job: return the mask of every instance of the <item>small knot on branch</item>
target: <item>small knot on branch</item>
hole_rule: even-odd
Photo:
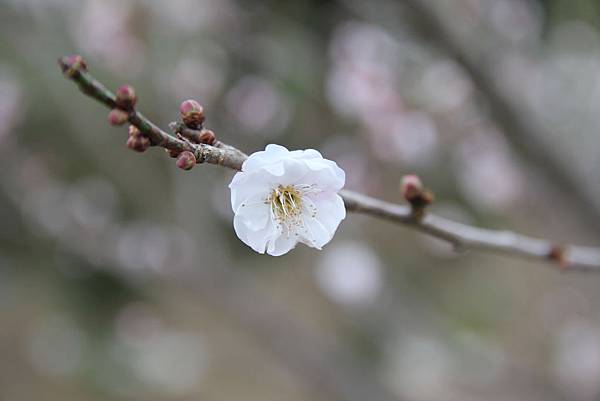
[[[429,190],[425,189],[421,180],[417,175],[411,174],[402,177],[400,188],[401,195],[408,201],[411,206],[412,217],[417,221],[421,221],[424,216],[426,207],[432,203],[434,199],[433,193]]]
[[[547,255],[548,259],[557,263],[561,271],[566,271],[571,267],[567,259],[566,254],[566,250],[565,246],[555,244],[551,246],[550,250]]]
[[[199,130],[188,128],[185,124],[173,122],[168,125],[174,133],[196,144],[205,144],[213,146],[216,146],[217,144],[216,134],[211,130],[204,128]]]

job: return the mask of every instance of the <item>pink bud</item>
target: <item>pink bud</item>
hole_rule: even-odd
[[[402,196],[409,202],[421,196],[423,193],[424,188],[421,179],[416,175],[406,175],[402,177],[400,189]]]
[[[122,85],[117,89],[116,94],[116,103],[117,107],[126,110],[131,110],[135,106],[137,99],[134,88],[129,85]]]
[[[203,107],[197,101],[193,100],[187,100],[182,102],[180,106],[180,113],[183,121],[186,126],[193,129],[197,129],[201,128],[203,123],[205,119]]]
[[[119,109],[113,109],[109,112],[108,117],[109,123],[114,126],[117,126],[125,124],[128,121],[129,115],[126,111]]]
[[[133,135],[128,137],[127,143],[127,147],[132,150],[139,152],[143,152],[147,150],[149,148],[150,144],[150,139],[143,135]]]
[[[141,131],[135,126],[133,125],[129,125],[128,130],[128,135],[131,136],[138,136],[142,135]]]
[[[184,170],[188,170],[192,169],[195,165],[196,163],[196,159],[193,153],[189,151],[182,151],[177,158],[176,163],[177,167]]]
[[[59,63],[63,71],[67,76],[72,77],[79,73],[79,72],[83,72],[87,71],[87,65],[83,58],[79,55],[71,55],[60,58]]]

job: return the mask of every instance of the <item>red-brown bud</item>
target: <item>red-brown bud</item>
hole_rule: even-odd
[[[150,139],[143,135],[130,135],[127,141],[127,147],[132,150],[139,152],[143,152],[147,150],[150,146]]]
[[[196,159],[193,153],[189,151],[182,151],[177,158],[176,164],[179,168],[184,170],[188,170],[192,169],[195,165],[196,163]]]
[[[205,119],[203,107],[197,101],[193,100],[187,100],[182,102],[180,106],[180,113],[183,121],[186,126],[193,129],[200,129]]]
[[[199,142],[204,144],[213,145],[216,140],[216,136],[215,134],[212,130],[204,129],[200,132],[199,138]]]
[[[116,104],[118,108],[125,110],[129,110],[133,109],[136,103],[137,99],[134,88],[129,85],[122,85],[117,89],[116,94]]]
[[[407,175],[402,177],[400,189],[402,195],[410,204],[412,208],[411,210],[413,218],[419,221],[425,216],[425,207],[432,203],[434,199],[433,194],[431,191],[425,189],[421,180],[417,175]]]
[[[87,65],[83,58],[79,55],[71,55],[63,57],[58,61],[63,71],[67,76],[72,77],[79,73],[79,72],[83,72],[87,71]]]
[[[126,111],[119,109],[113,109],[109,112],[108,116],[108,120],[111,125],[116,126],[122,125],[126,123],[128,121],[129,115]]]
[[[424,188],[421,179],[416,175],[412,174],[403,176],[401,181],[400,190],[402,195],[406,200],[410,202],[415,199],[419,197],[423,194]]]
[[[169,157],[173,158],[177,158],[181,152],[176,150],[169,149],[165,149],[165,151],[169,156]]]
[[[557,263],[561,271],[565,271],[569,269],[569,263],[567,258],[566,251],[565,247],[561,245],[552,245],[550,250],[548,254],[548,258],[553,261]]]

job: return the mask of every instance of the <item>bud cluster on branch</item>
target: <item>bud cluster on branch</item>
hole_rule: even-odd
[[[425,213],[426,209],[433,201],[433,194],[425,188],[417,175],[406,175],[401,180],[400,193],[410,206],[394,204],[343,189],[338,192],[343,200],[345,210],[369,215],[408,226],[426,234],[450,242],[457,250],[475,249],[552,262],[562,270],[589,270],[600,271],[600,249],[570,245],[560,245],[548,240],[535,238],[507,231],[495,231],[462,224],[430,213]],[[169,125],[175,136],[166,133],[135,109],[137,97],[131,86],[121,86],[115,95],[89,74],[85,61],[78,55],[59,58],[59,63],[66,77],[76,82],[83,93],[95,99],[110,109],[109,122],[114,125],[130,124],[127,146],[135,151],[144,151],[150,146],[164,147],[169,155],[174,158],[179,169],[189,170],[199,163],[206,163],[223,166],[240,171],[249,156],[232,146],[218,141],[213,131],[204,128],[205,119],[204,108],[194,100],[186,100],[180,105],[181,122],[174,122]],[[271,207],[287,219],[289,213],[295,213],[302,194],[298,188],[282,187],[273,192]],[[285,148],[278,147],[284,149],[272,148],[272,152],[284,152]],[[305,150],[314,158],[314,153]],[[308,187],[301,191],[311,191]]]

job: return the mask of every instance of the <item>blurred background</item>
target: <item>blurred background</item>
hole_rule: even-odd
[[[105,108],[82,94],[60,74],[56,58],[77,52],[86,59],[92,73],[111,88],[130,82],[138,90],[140,110],[164,128],[178,117],[178,104],[191,97],[205,105],[208,125],[222,139],[250,153],[274,142],[293,148],[315,148],[347,170],[347,188],[397,202],[400,175],[417,172],[436,193],[435,212],[458,221],[586,245],[600,243],[600,112],[600,4],[595,0],[372,0],[249,1],[235,0],[0,0],[0,401],[59,400],[274,400],[348,401],[411,400],[598,400],[600,391],[600,275],[563,273],[548,265],[489,254],[455,253],[445,244],[398,225],[350,214],[323,252],[301,246],[279,259],[255,254],[234,236],[227,184],[234,173],[207,164],[184,173],[159,149],[140,155],[125,148],[126,130],[108,127]]]

